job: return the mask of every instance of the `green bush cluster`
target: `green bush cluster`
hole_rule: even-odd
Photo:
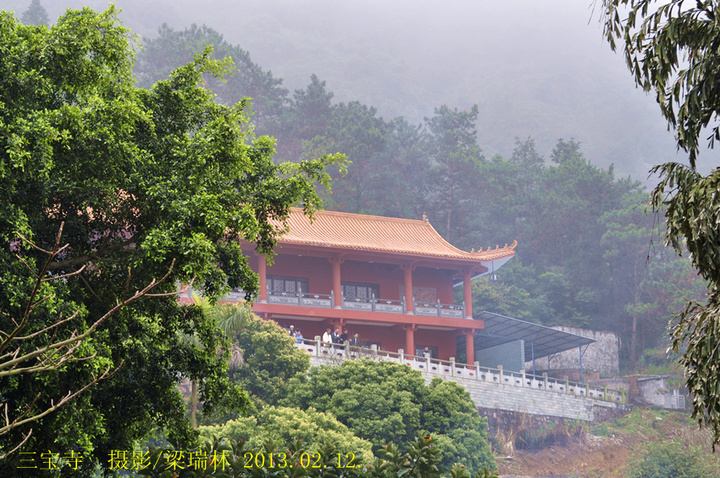
[[[630,461],[627,473],[627,478],[715,478],[720,477],[720,470],[718,461],[714,457],[705,455],[699,447],[688,446],[678,440],[653,442],[645,446],[643,450]]]
[[[486,419],[480,417],[468,392],[455,382],[434,378],[427,387],[421,373],[401,364],[363,359],[343,362],[340,366],[313,367],[305,374],[298,375],[290,383],[288,396],[279,402],[283,405],[302,409],[313,408],[333,415],[356,435],[371,442],[376,453],[387,443],[409,444],[418,433],[428,431],[442,447],[440,458],[442,466],[447,469],[458,463],[466,465],[471,472],[495,465],[488,439]]]
[[[472,475],[464,466],[457,466],[447,469],[441,466],[441,449],[430,436],[420,434],[402,450],[394,444],[384,445],[378,453],[379,457],[363,457],[362,463],[351,460],[348,454],[342,452],[330,441],[311,449],[301,440],[293,440],[285,447],[280,447],[277,442],[270,440],[260,447],[253,447],[243,440],[234,441],[221,439],[206,442],[204,446],[194,452],[195,459],[190,458],[190,465],[186,466],[187,461],[178,460],[178,451],[171,449],[151,448],[149,460],[151,466],[138,472],[137,476],[160,478],[203,478],[207,477],[230,478],[252,478],[283,477],[294,478],[317,477],[340,478],[437,478],[448,475],[454,478],[489,478],[499,476],[485,468]],[[270,456],[274,457],[271,467]]]

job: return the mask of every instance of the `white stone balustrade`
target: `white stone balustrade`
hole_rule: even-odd
[[[347,359],[357,359],[362,358],[403,363],[426,374],[446,378],[450,378],[461,383],[467,381],[475,381],[517,388],[523,388],[556,394],[571,395],[600,401],[624,404],[627,400],[626,394],[622,391],[593,387],[580,383],[550,378],[545,374],[538,376],[532,374],[504,371],[501,367],[497,369],[482,367],[476,362],[474,366],[458,363],[452,358],[448,361],[406,355],[402,349],[397,352],[391,352],[372,348],[343,346],[321,343],[319,337],[314,340],[306,340],[296,345],[310,354],[314,365],[339,363]]]

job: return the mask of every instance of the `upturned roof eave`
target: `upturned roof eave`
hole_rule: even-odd
[[[470,265],[478,265],[500,259],[515,256],[515,242],[510,246],[490,250],[464,256],[456,254],[427,253],[420,251],[394,250],[380,247],[376,248],[366,246],[362,247],[340,244],[330,244],[313,241],[287,241],[280,239],[278,243],[279,247],[277,251],[281,253],[283,247],[288,245],[290,249],[303,248],[309,248],[327,254],[336,251],[342,255],[356,254],[361,255],[374,255],[397,258],[406,258],[412,260],[437,261],[459,263]]]

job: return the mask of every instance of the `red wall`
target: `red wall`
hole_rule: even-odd
[[[332,265],[326,258],[283,254],[278,254],[274,259],[274,265],[267,267],[267,275],[308,278],[309,293],[328,294],[332,291]],[[378,262],[364,262],[347,260],[341,264],[341,280],[345,281],[378,284],[380,288],[380,299],[400,300],[400,289],[404,284],[404,272],[398,264],[389,264]],[[347,324],[346,328],[350,336],[358,333],[361,341],[379,343],[382,349],[392,351],[405,348],[405,332],[401,326],[395,325],[387,327]],[[413,272],[413,287],[434,288],[438,299],[444,304],[454,304],[454,294],[452,284],[452,275],[458,271],[418,267]],[[417,346],[433,345],[438,347],[438,358],[445,360],[457,355],[456,344],[457,330],[436,330],[418,329],[415,333],[414,341]],[[273,320],[285,327],[292,325],[302,330],[304,338],[309,339],[322,335],[327,327],[335,329],[330,319],[320,321],[274,317]],[[250,264],[257,271],[257,259]],[[409,355],[415,352],[406,350]]]
[[[329,294],[332,289],[332,266],[327,259],[307,256],[279,255],[275,257],[274,264],[267,268],[267,275],[309,278],[309,291],[313,293]],[[379,284],[380,288],[380,298],[400,300],[400,286],[404,285],[404,274],[399,265],[379,263],[366,263],[355,261],[345,261],[341,266],[341,280],[346,281]],[[452,272],[447,270],[426,268],[417,268],[413,273],[413,287],[420,287],[435,288],[437,296],[441,303],[448,304],[454,303],[454,296],[451,277]],[[256,262],[252,265],[257,268]]]

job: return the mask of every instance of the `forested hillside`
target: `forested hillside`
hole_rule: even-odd
[[[345,176],[335,172],[332,194],[325,196],[325,208],[350,212],[414,218],[426,215],[437,230],[451,243],[465,250],[492,247],[518,240],[517,257],[501,270],[495,283],[482,278],[474,284],[474,307],[548,325],[570,325],[620,333],[626,364],[636,364],[645,348],[664,345],[666,327],[673,314],[691,297],[701,298],[704,288],[687,261],[663,247],[660,218],[645,213],[648,193],[640,183],[629,178],[617,178],[612,166],[606,169],[595,166],[584,156],[582,144],[571,139],[559,139],[547,156],[538,150],[532,137],[516,138],[511,156],[486,157],[477,142],[478,105],[462,110],[439,104],[423,122],[415,125],[400,117],[387,120],[378,115],[376,107],[358,102],[337,102],[324,81],[314,75],[307,87],[290,92],[279,79],[253,61],[249,52],[224,40],[222,34],[206,26],[177,30],[164,25],[155,39],[146,39],[134,72],[143,87],[163,78],[172,69],[192,59],[195,53],[212,44],[215,58],[232,57],[240,71],[222,81],[210,78],[206,81],[221,103],[232,104],[249,95],[257,134],[277,137],[277,160],[297,161],[328,153],[343,152],[351,161]]]
[[[134,73],[140,86],[147,87],[188,61],[206,46],[213,45],[215,58],[232,57],[237,71],[221,81],[209,76],[205,80],[222,104],[233,104],[248,96],[256,134],[276,137],[277,160],[297,161],[335,152],[346,153],[351,162],[345,177],[336,172],[333,193],[325,197],[325,208],[354,212],[416,218],[426,215],[438,231],[451,243],[466,250],[519,241],[516,258],[499,271],[497,283],[481,279],[474,284],[474,307],[549,325],[571,325],[618,332],[622,338],[624,358],[635,364],[646,347],[662,346],[668,321],[689,297],[702,297],[704,288],[686,261],[663,248],[660,218],[644,215],[648,193],[637,180],[616,176],[613,166],[599,167],[612,159],[628,172],[628,163],[639,160],[637,150],[627,148],[621,156],[588,158],[585,145],[571,137],[574,128],[565,125],[568,135],[543,149],[534,138],[546,135],[545,127],[520,114],[512,115],[517,128],[515,142],[504,140],[507,156],[491,155],[481,149],[479,135],[487,145],[488,118],[508,122],[469,100],[461,109],[438,102],[423,121],[414,122],[403,117],[385,118],[378,111],[391,107],[335,99],[358,97],[347,91],[356,81],[336,85],[343,91],[337,96],[324,79],[313,74],[304,88],[290,89],[284,80],[253,59],[252,52],[225,39],[243,37],[260,27],[247,22],[255,15],[254,4],[248,4],[248,19],[238,19],[243,30],[218,31],[207,26],[173,27],[172,22],[183,23],[189,11],[200,17],[206,14],[194,7],[186,10],[159,2],[139,17],[136,3],[129,1],[124,16],[144,34]],[[406,87],[395,92],[395,101],[413,104]],[[282,16],[267,18],[267,26],[290,21]],[[152,25],[150,18],[169,19],[169,25]],[[208,10],[223,9],[223,1],[210,4]],[[568,98],[559,98],[556,107],[563,111]],[[229,20],[217,14],[215,23],[227,25]],[[395,72],[381,72],[383,78],[395,78]],[[635,133],[643,131],[642,122],[637,122]],[[342,41],[332,49],[350,47]],[[422,101],[433,102],[433,97],[427,93]],[[535,119],[546,117],[540,107]],[[58,5],[47,5],[52,16]],[[282,38],[293,31],[276,31]],[[248,42],[263,50],[254,38]],[[301,81],[293,75],[292,84]]]

